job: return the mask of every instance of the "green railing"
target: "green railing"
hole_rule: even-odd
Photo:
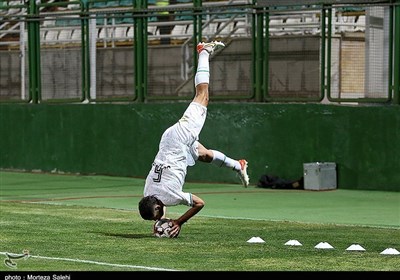
[[[222,39],[228,47],[213,57],[217,81],[211,83],[220,94],[211,97],[215,100],[245,102],[288,102],[379,103],[400,104],[400,1],[345,1],[338,4],[333,1],[281,1],[278,7],[275,1],[206,1],[180,1],[176,4],[161,8],[150,1],[117,1],[83,0],[62,2],[40,1],[21,1],[21,5],[0,4],[0,61],[20,57],[21,68],[25,67],[23,52],[27,52],[27,67],[20,75],[4,63],[0,64],[0,102],[28,102],[33,103],[56,102],[135,102],[181,100],[190,99],[194,91],[192,80],[197,61],[197,54],[194,47],[201,40]],[[157,14],[168,11],[175,14],[174,26],[192,27],[192,31],[175,40],[173,34],[167,35],[177,42],[166,45],[160,44],[160,38],[167,36],[155,33],[158,27],[164,23],[157,22]],[[348,18],[367,18],[368,32],[339,33],[337,20],[342,16]],[[12,41],[8,41],[14,31],[20,29],[19,40],[27,34],[27,46],[22,50]],[[61,31],[81,32],[79,39],[60,40]],[[28,95],[16,95],[15,80],[28,89]],[[180,78],[172,57],[186,70]],[[245,36],[238,35],[237,28],[246,28],[251,31]],[[48,34],[57,32],[58,39],[47,41]],[[120,39],[115,35],[118,29],[126,31]],[[102,31],[111,33],[110,37],[99,38]],[[288,33],[276,36],[275,29],[280,29]],[[207,33],[211,26],[219,26],[213,32]],[[12,9],[19,9],[18,13],[7,13]],[[154,33],[149,32],[150,27],[156,27]],[[289,23],[290,19],[299,19],[294,23]],[[315,21],[307,21],[312,15]],[[16,24],[21,24],[18,28],[12,29]],[[50,20],[59,23],[51,25]]]

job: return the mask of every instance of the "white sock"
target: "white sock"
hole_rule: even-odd
[[[237,171],[241,170],[241,166],[239,162],[239,161],[233,159],[228,157],[224,154],[218,151],[214,150],[212,150],[213,154],[213,158],[212,163],[220,167],[224,166],[225,167],[230,168]]]
[[[202,51],[199,55],[198,59],[198,63],[197,70],[195,76],[195,86],[196,86],[201,83],[205,83],[209,84],[210,71],[209,70],[209,53],[206,51]]]

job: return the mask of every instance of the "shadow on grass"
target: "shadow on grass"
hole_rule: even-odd
[[[154,236],[151,234],[123,234],[115,233],[97,232],[92,232],[90,233],[100,234],[100,235],[116,237],[132,239],[137,239],[150,238],[154,239]]]

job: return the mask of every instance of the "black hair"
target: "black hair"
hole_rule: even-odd
[[[142,198],[139,202],[139,210],[141,217],[145,220],[153,220],[153,218],[155,215],[154,211],[156,203],[157,204],[159,204],[159,200],[154,196],[153,195],[149,196],[146,196]]]

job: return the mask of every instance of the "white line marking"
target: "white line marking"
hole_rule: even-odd
[[[46,259],[51,260],[57,260],[74,262],[83,263],[87,263],[92,264],[109,266],[118,267],[132,268],[139,269],[151,270],[160,271],[176,271],[178,270],[169,269],[154,267],[141,266],[131,265],[116,264],[101,262],[86,260],[75,259],[65,258],[51,257],[39,256],[29,255],[30,258]],[[15,253],[4,252],[0,252],[0,255],[13,254]]]

